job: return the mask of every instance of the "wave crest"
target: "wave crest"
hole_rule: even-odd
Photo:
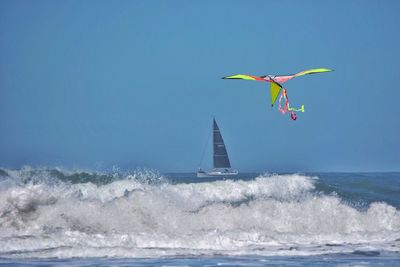
[[[366,246],[376,246],[395,251],[400,239],[400,211],[384,202],[374,202],[363,212],[342,201],[338,196],[315,192],[316,177],[295,174],[291,175],[262,175],[248,181],[232,180],[197,183],[169,184],[158,173],[142,173],[105,184],[83,183],[28,183],[9,185],[3,188],[0,197],[0,255],[16,255],[40,257],[45,255],[80,256],[97,256],[102,251],[102,256],[155,256],[184,253],[220,253],[233,254],[238,253],[273,254],[286,253],[291,255],[305,253],[311,246],[313,253],[326,253],[347,250],[354,251]],[[88,248],[81,252],[80,247]],[[51,253],[47,248],[53,248]]]

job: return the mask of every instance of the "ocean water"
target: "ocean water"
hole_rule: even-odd
[[[400,173],[245,173],[234,179],[196,178],[194,174],[163,174],[149,170],[107,173],[26,167],[18,170],[0,169],[0,265],[9,266],[180,266],[266,266],[270,265],[293,266],[400,266]]]

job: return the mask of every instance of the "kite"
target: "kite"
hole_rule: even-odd
[[[259,76],[245,75],[241,74],[223,77],[222,79],[238,79],[259,81],[266,82],[270,83],[271,104],[273,107],[280,93],[278,111],[285,115],[289,110],[293,120],[296,120],[297,118],[296,112],[304,112],[304,105],[302,105],[300,109],[290,108],[289,100],[287,94],[286,88],[283,88],[282,84],[296,77],[311,74],[329,72],[334,71],[326,68],[319,68],[315,69],[307,70],[294,74],[290,75],[269,75]],[[282,108],[281,104],[282,99],[286,100]]]

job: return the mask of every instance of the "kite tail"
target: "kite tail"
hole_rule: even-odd
[[[290,108],[289,100],[288,97],[286,89],[282,88],[282,90],[281,94],[279,98],[279,102],[278,111],[284,114],[289,111],[290,111],[290,115],[292,120],[297,120],[297,116],[296,112],[303,112],[304,114],[304,105],[302,105],[300,109],[292,108]],[[285,99],[285,101],[282,109],[281,103],[283,98]]]
[[[286,91],[287,90],[283,89],[279,98],[279,102],[278,111],[279,111],[283,114],[284,114],[288,111],[289,107],[289,102]],[[285,100],[284,106],[282,109],[281,103],[283,97]]]
[[[292,120],[296,120],[297,119],[297,115],[296,112],[292,111],[291,112],[291,116]]]
[[[304,107],[304,105],[302,105],[300,109],[292,108],[288,107],[288,110],[291,111],[301,112],[304,113],[305,112]]]

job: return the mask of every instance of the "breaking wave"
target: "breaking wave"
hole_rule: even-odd
[[[307,255],[331,253],[380,252],[400,253],[400,210],[383,202],[373,202],[364,210],[357,209],[334,194],[326,194],[316,191],[317,177],[296,174],[286,175],[261,175],[250,180],[226,180],[196,183],[171,183],[157,172],[144,170],[128,174],[105,174],[86,172],[69,172],[61,170],[41,170],[23,169],[18,171],[4,170],[0,173],[0,257],[148,257],[172,255],[207,255],[211,254],[242,255]]]

